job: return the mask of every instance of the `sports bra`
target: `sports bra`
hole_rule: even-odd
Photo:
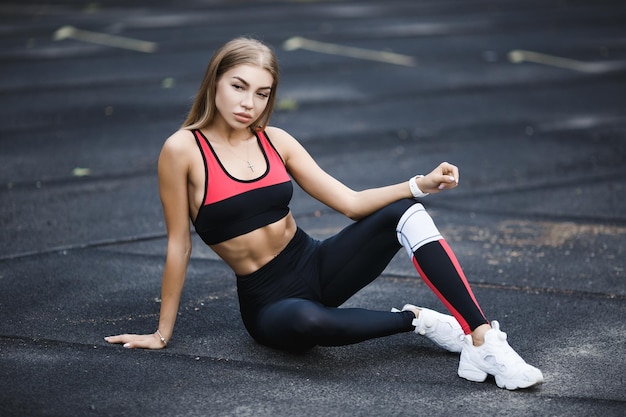
[[[265,132],[257,131],[255,135],[266,162],[266,170],[260,177],[250,180],[241,180],[230,175],[222,164],[210,143],[200,130],[193,131],[203,158],[205,169],[205,181],[204,200],[198,211],[194,224],[196,232],[207,245],[217,244],[260,228],[284,218],[290,211],[289,204],[293,194],[293,186],[281,156],[270,141]]]

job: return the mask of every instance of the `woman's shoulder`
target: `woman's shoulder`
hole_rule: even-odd
[[[197,146],[194,135],[191,131],[184,129],[180,129],[167,138],[163,144],[159,158],[159,164],[161,165],[173,167],[188,167],[192,162],[194,157],[197,152]]]
[[[187,145],[191,142],[193,142],[195,137],[193,132],[187,129],[179,129],[173,133],[165,140],[164,145],[166,144],[170,146],[180,146]]]
[[[267,126],[264,131],[267,137],[273,145],[283,157],[289,154],[289,152],[292,147],[295,142],[296,144],[296,139],[286,131],[280,128],[271,126]]]
[[[270,141],[277,146],[288,146],[291,144],[296,142],[296,139],[289,133],[283,129],[276,127],[272,126],[268,126],[265,128],[265,132]]]
[[[302,144],[288,132],[280,128],[268,126],[265,130],[268,136],[288,167],[290,162],[294,157],[299,159],[303,156],[309,155],[308,153]]]
[[[267,126],[265,129],[265,134],[266,132],[267,136],[273,139],[275,137],[279,139],[287,137],[287,138],[292,137],[287,131],[278,127],[272,126]]]
[[[167,138],[163,144],[162,152],[173,152],[178,154],[183,153],[189,152],[196,147],[194,134],[190,130],[184,129],[179,129]]]

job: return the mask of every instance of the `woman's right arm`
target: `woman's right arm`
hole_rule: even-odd
[[[191,252],[191,241],[189,220],[188,185],[189,161],[184,135],[178,133],[169,138],[164,145],[159,158],[158,169],[160,195],[163,208],[168,238],[166,259],[162,277],[160,317],[158,327],[158,332],[143,335],[129,334],[108,337],[104,339],[111,343],[123,343],[126,348],[140,348],[157,349],[165,347],[172,335],[186,274],[188,264]],[[161,335],[166,342],[161,341]]]

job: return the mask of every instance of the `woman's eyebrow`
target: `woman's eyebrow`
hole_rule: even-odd
[[[247,81],[242,78],[238,76],[233,76],[233,78],[238,80],[242,83],[247,87],[251,86],[250,85]],[[271,90],[271,86],[266,86],[268,87],[260,87],[259,90],[262,90],[267,89]]]

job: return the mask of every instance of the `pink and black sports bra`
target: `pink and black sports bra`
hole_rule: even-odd
[[[281,157],[265,133],[259,130],[255,135],[266,162],[266,171],[258,178],[251,180],[240,180],[230,175],[222,164],[207,138],[198,130],[193,130],[195,138],[203,157],[206,175],[205,182],[204,201],[198,211],[194,224],[196,232],[207,245],[217,244],[260,228],[284,218],[290,211],[289,204],[293,194],[293,186]]]

